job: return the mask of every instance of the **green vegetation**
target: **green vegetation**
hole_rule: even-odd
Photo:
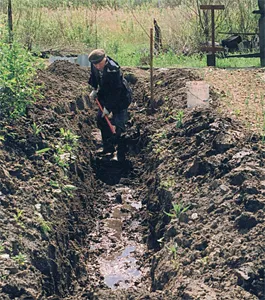
[[[24,265],[27,261],[27,256],[21,253],[20,253],[12,258],[20,265]]]
[[[108,54],[112,56],[124,66],[141,66],[149,64],[149,30],[153,25],[153,19],[156,19],[161,29],[162,35],[163,51],[154,57],[154,67],[168,67],[172,66],[183,67],[201,67],[206,66],[206,55],[200,53],[200,44],[211,40],[210,31],[206,29],[210,26],[210,14],[203,14],[199,8],[200,4],[211,4],[211,0],[189,0],[185,1],[177,0],[87,0],[42,0],[35,0],[31,1],[25,0],[13,0],[14,24],[14,37],[29,49],[37,50],[50,48],[54,49],[73,48],[78,52],[88,52],[93,48],[100,47],[105,48]],[[258,27],[258,16],[251,12],[259,7],[256,0],[229,1],[221,0],[217,4],[225,4],[225,11],[216,11],[216,42],[228,37],[220,32],[256,32]],[[223,59],[217,58],[217,67],[230,67],[259,66],[259,58],[248,59],[244,58]],[[246,35],[242,37],[250,41],[251,37]],[[183,53],[189,54],[198,53],[185,56]]]
[[[177,252],[178,246],[175,242],[173,245],[167,246],[166,247],[173,256],[173,259],[176,260],[177,258]]]
[[[36,154],[38,155],[48,152],[50,150],[49,146],[48,148],[44,148],[36,151]]]
[[[38,224],[39,222],[40,228],[42,233],[46,234],[50,232],[51,230],[51,222],[46,221],[41,217],[40,216],[37,220]]]
[[[184,207],[183,204],[174,203],[173,206],[173,208],[172,213],[169,213],[164,211],[164,213],[168,216],[172,217],[173,218],[179,219],[180,215],[185,212],[189,209],[189,206]]]
[[[56,153],[54,155],[55,162],[61,167],[64,168],[68,168],[69,164],[69,162],[73,161],[76,157],[74,156],[74,152],[78,146],[78,142],[79,136],[76,135],[71,132],[71,130],[65,130],[64,128],[60,128],[60,139],[59,143],[55,146]]]
[[[24,114],[27,106],[35,101],[37,96],[39,96],[39,89],[33,81],[33,77],[35,76],[37,68],[42,66],[35,58],[17,42],[15,42],[11,45],[8,43],[7,32],[6,28],[0,24],[0,112],[1,110],[0,116],[5,116],[13,118],[20,116]]]
[[[16,214],[14,214],[14,218],[17,224],[24,228],[24,225],[22,221],[22,217],[24,212],[23,210],[17,209],[16,212]]]
[[[40,133],[42,129],[41,130],[41,126],[38,125],[34,122],[32,126],[32,128],[34,136],[36,136]]]
[[[4,242],[0,241],[0,254],[4,252],[4,248],[3,243]]]
[[[184,114],[185,113],[181,110],[179,111],[178,112],[176,116],[176,120],[177,120],[176,126],[177,128],[181,128],[183,124],[182,122]]]

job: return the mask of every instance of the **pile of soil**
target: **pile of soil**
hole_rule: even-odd
[[[145,70],[129,68],[123,70],[133,89],[134,101],[129,109],[130,117],[125,141],[127,148],[126,163],[121,164],[98,157],[97,150],[100,144],[93,133],[96,129],[94,119],[97,107],[88,100],[89,88],[87,84],[89,70],[64,61],[58,61],[39,73],[36,81],[41,85],[44,97],[28,110],[27,116],[10,124],[1,124],[0,172],[1,176],[0,189],[0,254],[1,266],[0,299],[7,299],[262,299],[264,295],[264,204],[265,183],[264,162],[265,149],[259,136],[254,133],[250,135],[239,122],[216,111],[217,95],[212,93],[212,102],[209,108],[187,109],[185,82],[200,79],[193,71],[178,69],[155,69],[155,102],[149,102],[149,74]],[[107,199],[104,194],[129,187],[133,188],[142,205],[139,210],[132,212],[130,218],[124,219],[123,234],[129,239],[134,239],[137,230],[132,228],[135,220],[141,222],[142,238],[137,235],[139,242],[146,246],[145,253],[135,253],[139,267],[145,275],[127,287],[109,288],[98,270],[96,256],[109,249],[102,248],[92,253],[91,245],[104,243],[103,237],[109,232],[97,228],[100,221],[108,218],[113,206],[120,198]],[[111,245],[115,248],[116,239]],[[94,235],[96,229],[100,234]]]

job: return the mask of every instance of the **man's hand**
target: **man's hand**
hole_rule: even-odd
[[[108,110],[104,107],[103,110],[102,114],[102,118],[104,118],[104,117],[109,115],[110,114]]]
[[[95,100],[97,97],[97,92],[98,91],[94,90],[90,93],[89,97],[91,100]]]

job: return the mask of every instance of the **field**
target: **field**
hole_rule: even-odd
[[[74,2],[65,1],[65,5],[60,5],[60,1],[56,1],[53,6],[47,1],[32,1],[31,6],[26,0],[21,1],[14,1],[13,10],[14,36],[27,47],[36,51],[51,50],[64,50],[65,54],[76,53],[86,53],[95,48],[104,48],[110,56],[114,56],[123,66],[140,66],[149,64],[150,29],[153,25],[153,21],[155,18],[161,30],[163,50],[161,54],[155,55],[154,66],[165,67],[170,66],[201,67],[206,65],[206,59],[200,52],[201,43],[211,40],[210,32],[206,29],[210,15],[206,18],[192,0],[187,1],[180,5],[171,6],[161,5],[157,8],[157,3],[147,3],[136,6],[126,4],[114,10],[110,0],[108,5],[104,5],[104,1],[97,5],[89,2],[87,6],[82,5],[82,1]],[[232,1],[224,1],[225,11],[216,11],[216,41],[219,42],[230,34],[221,34],[221,32],[257,32],[258,15],[252,14],[253,10],[258,8],[255,0],[240,3]],[[259,66],[259,59],[226,59],[217,61],[219,67]],[[243,35],[243,39],[250,41],[253,36]],[[187,58],[182,53],[187,54],[197,54]]]
[[[169,35],[174,18],[187,17],[182,14],[176,15],[180,8],[171,9],[146,6],[123,10],[104,8],[92,11],[89,7],[79,8],[74,0],[71,7],[41,7],[40,24],[47,24],[46,13],[52,21],[62,22],[61,31],[49,32],[44,37],[35,26],[34,48],[57,50],[68,54],[79,53],[94,48],[94,43],[81,41],[82,33],[73,44],[78,19],[83,32],[83,22],[89,23],[97,13],[98,46],[102,46],[116,59],[121,62],[121,68],[133,91],[133,102],[130,106],[126,133],[121,137],[126,154],[125,162],[115,157],[101,154],[102,144],[99,130],[96,125],[97,106],[89,97],[91,90],[87,83],[91,69],[60,60],[33,70],[39,59],[30,55],[14,42],[12,47],[1,39],[0,125],[0,299],[69,300],[142,299],[265,300],[265,222],[265,183],[264,160],[265,154],[264,69],[259,67],[259,59],[218,59],[219,68],[205,67],[205,57],[199,53],[191,56],[178,53],[185,42],[180,37],[178,46]],[[172,50],[156,56],[154,75],[154,99],[150,99],[150,74],[148,64],[142,64],[148,53],[148,39],[142,25],[148,30],[154,16],[165,32]],[[200,80],[210,85],[209,107],[187,108],[187,82]],[[15,2],[15,10],[20,23],[24,19]],[[73,18],[72,34],[66,25]],[[180,30],[175,32],[184,38],[186,34]],[[128,27],[133,29],[128,37]],[[66,19],[64,13],[72,16]]]

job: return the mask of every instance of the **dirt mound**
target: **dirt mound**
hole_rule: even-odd
[[[96,138],[94,117],[97,106],[89,101],[87,82],[89,70],[60,60],[38,74],[37,81],[42,87],[44,97],[28,110],[27,116],[11,124],[1,124],[0,175],[0,218],[1,222],[0,253],[1,270],[0,299],[199,299],[261,299],[264,295],[264,200],[265,186],[264,161],[265,149],[258,136],[251,134],[238,122],[217,113],[213,107],[206,109],[187,109],[185,82],[199,79],[192,71],[177,69],[155,69],[155,113],[149,114],[149,72],[140,69],[124,68],[124,75],[131,77],[134,101],[129,110],[130,116],[125,142],[128,150],[126,165],[99,157],[96,151],[101,142]],[[113,280],[114,276],[108,269],[117,269],[122,260],[124,269],[136,274],[137,279],[130,281],[132,276],[124,276],[124,281],[109,284],[106,278]],[[121,253],[115,258],[115,250]],[[103,273],[108,271],[108,277]]]
[[[4,139],[1,143],[1,181],[0,185],[1,197],[1,236],[0,240],[1,252],[1,299],[13,299],[17,297],[21,299],[45,299],[51,295],[57,294],[63,296],[70,292],[77,276],[86,275],[84,262],[81,258],[83,251],[79,250],[83,239],[93,226],[93,219],[98,213],[98,208],[101,204],[97,200],[96,184],[90,162],[90,153],[94,146],[90,138],[93,120],[89,113],[85,111],[88,97],[81,94],[79,85],[86,82],[79,74],[79,81],[68,80],[49,72],[52,67],[48,70],[39,72],[38,81],[43,87],[44,97],[28,110],[28,116],[11,125],[1,124]],[[64,63],[61,69],[65,69],[70,77],[72,68],[76,74],[76,67]],[[81,75],[83,70],[80,68]]]

